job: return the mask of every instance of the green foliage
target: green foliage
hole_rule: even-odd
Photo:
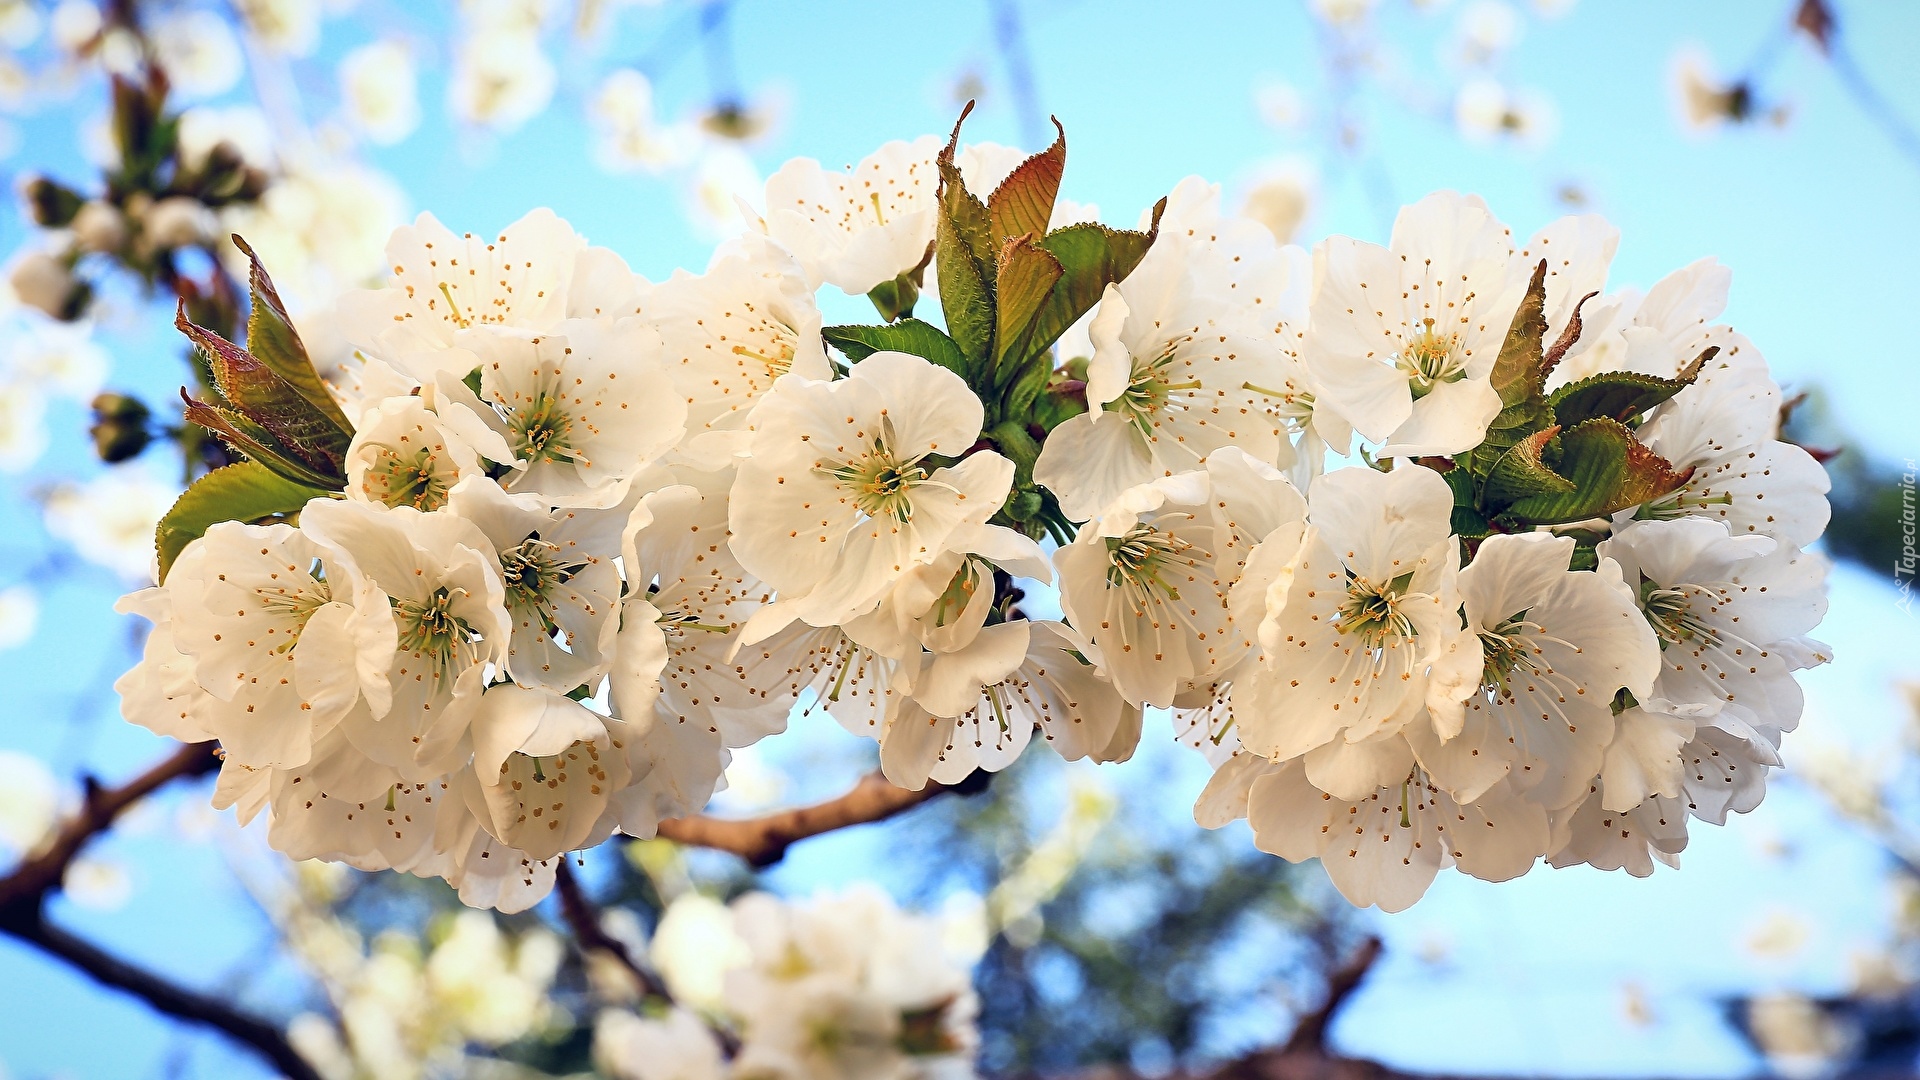
[[[1679,377],[1671,379],[1631,372],[1605,372],[1562,386],[1546,399],[1557,424],[1568,426],[1590,419],[1604,417],[1625,423],[1631,421],[1675,396],[1693,381],[1705,363],[1718,353],[1718,347],[1708,347]]]
[[[1717,350],[1708,349],[1674,380],[1620,372],[1603,373],[1545,393],[1546,377],[1579,336],[1578,307],[1563,334],[1549,350],[1544,343],[1547,325],[1544,314],[1546,261],[1536,266],[1489,378],[1503,405],[1482,443],[1442,466],[1455,498],[1454,531],[1471,542],[1497,531],[1519,531],[1601,517],[1660,497],[1678,488],[1690,476],[1639,442],[1629,425],[1691,383]]]
[[[234,239],[250,260],[251,312],[248,321],[248,349],[190,321],[184,301],[178,307],[175,326],[193,343],[219,401],[203,402],[187,397],[186,420],[217,434],[230,447],[293,483],[339,491],[345,484],[344,459],[352,437],[352,427],[320,379],[265,270],[241,238]]]
[[[833,326],[822,329],[823,338],[856,363],[877,351],[897,351],[919,356],[948,369],[965,378],[969,373],[966,358],[957,344],[940,329],[918,319],[904,318],[897,322],[879,326]]]
[[[910,316],[925,263],[868,293],[887,325],[825,327],[823,337],[855,363],[880,350],[915,354],[961,375],[985,407],[984,437],[1016,465],[1015,487],[997,522],[1014,525],[1036,536],[1047,530],[1070,536],[1070,528],[1052,496],[1034,486],[1031,473],[1045,435],[1065,419],[1086,411],[1083,373],[1063,380],[1053,368],[1052,346],[1061,335],[1098,302],[1108,285],[1124,279],[1139,263],[1155,240],[1166,200],[1156,204],[1148,232],[1136,232],[1083,223],[1047,232],[1064,170],[1066,147],[1063,128],[1050,148],[1023,161],[984,202],[968,190],[956,160],[961,126],[972,109],[969,103],[936,161],[940,177],[935,247],[929,256],[937,261],[945,331]]]
[[[1537,496],[1568,493],[1575,489],[1573,482],[1557,474],[1543,462],[1542,457],[1551,441],[1561,430],[1557,425],[1538,431],[1515,444],[1500,458],[1487,478],[1480,497],[1480,505],[1485,508],[1502,509],[1521,499]]]
[[[1606,516],[1669,493],[1684,483],[1690,472],[1675,470],[1670,463],[1643,445],[1625,425],[1614,419],[1602,417],[1588,420],[1550,437],[1548,451],[1555,459],[1554,473],[1565,476],[1567,487],[1519,498],[1503,510],[1501,517],[1526,525],[1559,524]]]
[[[1486,477],[1508,449],[1549,423],[1551,414],[1542,398],[1546,374],[1544,336],[1547,327],[1544,315],[1545,263],[1543,259],[1537,266],[1489,377],[1492,387],[1500,396],[1503,408],[1490,425],[1483,443],[1457,458],[1458,463],[1478,477]]]
[[[156,544],[161,582],[182,550],[214,525],[226,521],[256,522],[296,512],[313,498],[330,496],[334,493],[294,482],[256,462],[245,461],[214,470],[200,477],[179,497],[157,526]]]
[[[247,351],[342,432],[351,432],[352,426],[320,378],[288,315],[285,306],[260,260],[243,238],[235,234],[231,239],[249,261],[249,287],[251,302],[246,334]]]

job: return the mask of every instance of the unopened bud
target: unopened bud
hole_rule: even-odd
[[[92,200],[83,205],[73,217],[71,224],[76,244],[84,251],[110,253],[120,251],[127,239],[128,231],[124,215],[113,204],[100,200]]]
[[[137,398],[112,392],[106,392],[96,396],[92,403],[94,421],[89,430],[99,457],[106,463],[119,463],[138,456],[152,440],[153,434],[149,426],[151,415],[149,408]]]
[[[70,320],[77,317],[85,302],[87,291],[84,285],[76,280],[66,262],[50,254],[37,252],[26,255],[15,264],[9,279],[10,286],[21,303],[38,309],[55,319]]]
[[[78,193],[46,177],[37,176],[29,179],[22,185],[22,192],[33,221],[42,227],[55,228],[68,226],[85,201]]]
[[[212,213],[198,200],[183,196],[175,196],[159,200],[147,211],[141,223],[143,244],[149,250],[158,251],[190,246],[204,242],[212,236],[215,225]]]

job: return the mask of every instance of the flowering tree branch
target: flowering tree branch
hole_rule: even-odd
[[[660,821],[658,836],[678,843],[721,850],[738,855],[754,867],[764,867],[779,861],[793,843],[837,829],[886,820],[957,787],[930,782],[918,792],[897,787],[875,772],[863,777],[855,786],[836,798],[820,803],[747,819],[721,819],[701,815]]]
[[[10,913],[19,908],[38,908],[46,895],[59,887],[66,870],[82,848],[97,834],[109,828],[121,813],[139,800],[174,780],[214,772],[219,764],[209,744],[185,745],[121,786],[103,788],[91,777],[84,779],[84,798],[79,812],[62,826],[52,842],[38,855],[27,860],[0,881],[0,912]]]
[[[104,788],[89,776],[84,782],[84,798],[79,812],[62,826],[48,847],[0,880],[0,931],[69,964],[103,984],[131,993],[164,1014],[217,1029],[256,1051],[290,1080],[319,1080],[319,1075],[293,1048],[277,1025],[240,1011],[229,1002],[180,985],[127,962],[46,921],[45,899],[60,888],[66,871],[83,848],[135,803],[175,780],[203,775],[219,767],[209,743],[185,745],[122,785]]]
[[[622,964],[634,977],[643,996],[671,1002],[672,996],[658,976],[636,959],[625,943],[607,932],[601,924],[598,910],[586,896],[565,857],[556,865],[556,889],[563,917],[572,931],[576,944],[583,953],[596,949],[605,951]]]

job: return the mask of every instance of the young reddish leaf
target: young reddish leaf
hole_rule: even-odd
[[[1513,406],[1540,396],[1544,388],[1543,341],[1547,326],[1544,314],[1545,275],[1547,263],[1543,258],[1535,268],[1526,293],[1516,311],[1491,373],[1490,381],[1505,406]]]
[[[1004,240],[1027,234],[1043,237],[1047,232],[1063,174],[1066,154],[1064,129],[1056,118],[1051,118],[1058,132],[1056,140],[1047,150],[1028,158],[1011,173],[989,197],[988,203],[994,238]]]
[[[1480,506],[1489,512],[1497,511],[1523,498],[1572,492],[1576,485],[1549,467],[1542,459],[1551,441],[1562,429],[1557,426],[1550,426],[1521,439],[1502,456],[1490,472],[1481,493]]]
[[[285,444],[276,434],[233,409],[195,400],[183,392],[185,420],[212,432],[231,448],[293,481],[330,490],[341,490],[344,486],[344,473],[323,462],[320,468],[303,459],[303,455]]]
[[[233,409],[268,432],[287,455],[311,471],[324,476],[343,476],[343,462],[352,435],[313,405],[280,375],[248,351],[187,320],[183,304],[177,313],[175,326],[205,354],[216,388]]]
[[[249,261],[250,311],[247,326],[247,351],[264,364],[342,430],[351,433],[352,425],[319,376],[263,264],[243,238],[236,234],[230,238]]]
[[[1679,470],[1639,441],[1623,423],[1604,417],[1587,420],[1561,432],[1548,452],[1555,472],[1572,482],[1572,489],[1561,493],[1536,495],[1517,500],[1501,515],[1501,519],[1528,525],[1561,524],[1606,516],[1662,496],[1680,487],[1691,476],[1691,470]]]
[[[996,306],[997,311],[995,368],[1003,362],[1007,346],[1022,341],[1026,331],[1061,280],[1064,270],[1060,260],[1035,244],[1031,234],[1009,238],[1001,249],[998,262]]]

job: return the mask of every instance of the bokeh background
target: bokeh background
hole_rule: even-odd
[[[1920,6],[1763,0],[1331,0],[1177,4],[1092,0],[780,3],[769,0],[252,0],[236,3],[126,2],[170,62],[185,144],[233,146],[270,181],[262,197],[191,226],[247,234],[318,343],[332,295],[380,274],[385,234],[420,210],[477,233],[547,205],[651,279],[700,268],[769,172],[792,155],[850,164],[886,140],[945,133],[969,98],[968,138],[1039,148],[1060,118],[1070,145],[1064,195],[1125,226],[1188,173],[1224,184],[1228,201],[1299,244],[1336,232],[1383,242],[1397,206],[1439,187],[1478,193],[1522,235],[1566,212],[1604,213],[1624,231],[1611,285],[1645,285],[1704,255],[1735,269],[1728,319],[1761,346],[1788,392],[1807,394],[1788,431],[1836,456],[1830,666],[1804,674],[1809,709],[1763,806],[1720,829],[1698,824],[1680,869],[1641,880],[1579,868],[1492,886],[1448,873],[1409,913],[1350,912],[1318,874],[1254,853],[1243,825],[1203,834],[1188,813],[1207,770],[1156,715],[1133,763],[1073,768],[1035,754],[984,793],[802,844],[756,883],[737,861],[651,843],[590,851],[579,873],[641,927],[688,890],[723,898],[751,885],[797,895],[866,879],[945,919],[980,958],[984,1072],[1068,1074],[1108,1062],[1145,1076],[1205,1067],[1284,1040],[1358,941],[1378,934],[1385,951],[1333,1020],[1333,1049],[1421,1073],[1700,1077],[1911,1072],[1920,1043],[1920,828],[1909,824],[1920,789],[1920,629],[1909,595],[1920,363],[1915,297],[1920,247]],[[112,266],[82,262],[96,293],[84,320],[49,320],[19,288],[0,320],[0,867],[32,850],[90,777],[122,778],[167,752],[161,740],[120,721],[111,681],[137,658],[142,626],[111,607],[146,575],[152,525],[181,485],[177,452],[103,465],[88,434],[90,401],[105,388],[163,406],[189,376],[168,293]],[[53,920],[116,953],[278,1020],[327,1013],[375,973],[351,960],[365,944],[423,956],[450,937],[455,903],[440,884],[285,867],[258,834],[208,810],[206,783],[169,788],[83,852],[50,909]],[[271,1073],[218,1037],[173,1022],[9,938],[0,938],[0,1077],[251,1077]],[[14,187],[44,175],[89,194],[109,157],[107,72],[118,62],[91,0],[0,0],[0,166]],[[512,1022],[490,1036],[456,1024],[420,1039],[440,1056],[382,1076],[585,1072],[590,978],[570,958]],[[742,813],[834,795],[872,766],[871,750],[819,716],[738,757],[716,812]],[[0,248],[18,265],[53,242],[24,210],[0,214]],[[524,953],[556,916],[546,907],[498,923]],[[862,321],[861,303],[827,292],[828,321]]]

